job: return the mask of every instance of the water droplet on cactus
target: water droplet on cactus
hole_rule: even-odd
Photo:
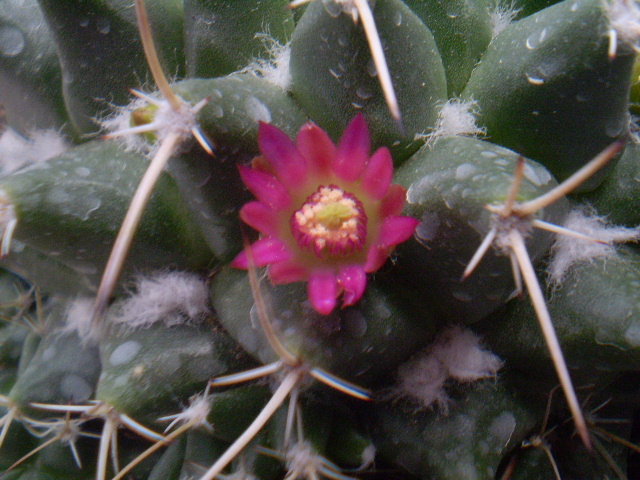
[[[365,87],[361,87],[356,90],[356,92],[357,96],[362,99],[366,100],[372,97],[373,93],[369,88]]]
[[[339,17],[343,11],[343,7],[337,2],[333,0],[323,0],[323,4],[326,11],[329,15],[335,18]]]
[[[257,122],[260,121],[267,123],[271,122],[271,113],[268,107],[258,99],[253,96],[251,96],[246,99],[245,104],[245,108],[248,116]]]
[[[136,357],[142,346],[139,342],[131,340],[120,345],[115,349],[114,349],[109,358],[109,363],[114,366],[122,365],[131,361]]]
[[[11,26],[0,27],[0,52],[3,56],[12,57],[19,55],[24,50],[25,44],[25,39],[23,33],[18,28]]]
[[[544,78],[543,78],[529,74],[525,74],[527,79],[527,81],[533,85],[543,85],[545,82]]]
[[[403,19],[402,14],[399,10],[394,13],[393,22],[397,27],[401,26]]]
[[[618,138],[623,132],[628,123],[628,119],[623,116],[621,117],[614,117],[610,119],[607,123],[605,127],[605,133],[612,138]]]
[[[96,21],[96,25],[99,32],[106,35],[110,32],[111,25],[108,19],[101,18]]]
[[[64,397],[72,399],[76,402],[84,402],[90,398],[93,391],[92,386],[84,379],[78,375],[72,374],[67,374],[60,380],[60,392]]]
[[[80,19],[79,24],[82,27],[87,27],[89,24],[89,19],[88,17],[84,17]]]
[[[378,72],[374,62],[373,63],[373,59],[369,59],[369,60],[366,67],[367,73],[372,77],[376,77],[378,74]]]

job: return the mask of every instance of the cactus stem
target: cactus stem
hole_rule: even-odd
[[[172,132],[164,140],[152,160],[137,189],[121,226],[103,274],[94,305],[92,322],[95,327],[99,327],[120,274],[137,228],[156,181],[176,148],[180,139],[180,133]]]
[[[144,0],[135,0],[135,7],[141,39],[148,64],[156,84],[158,88],[174,110],[179,110],[181,107],[181,101],[173,92],[170,87],[166,77],[163,72],[155,47],[144,4]]]
[[[291,392],[300,382],[306,372],[303,368],[297,368],[290,370],[274,393],[272,397],[260,413],[251,424],[218,459],[201,478],[200,480],[213,480],[248,444],[262,428],[282,404]]]
[[[522,234],[514,230],[509,233],[510,245],[516,257],[535,310],[556,370],[579,435],[586,448],[592,453],[593,448],[582,410],[578,401],[560,345],[557,338],[549,312],[547,308],[541,288],[536,276],[534,268],[528,255]]]

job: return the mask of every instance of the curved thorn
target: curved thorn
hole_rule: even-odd
[[[209,386],[214,387],[230,385],[244,382],[267,376],[276,372],[282,368],[284,364],[281,360],[279,360],[270,364],[252,369],[243,372],[217,377],[209,381]]]
[[[169,133],[150,163],[132,199],[128,210],[119,231],[104,271],[96,297],[93,309],[93,328],[98,327],[106,311],[107,306],[121,272],[125,260],[146,205],[151,195],[152,190],[179,141],[180,135],[175,132]]]
[[[150,429],[142,425],[127,415],[123,413],[118,413],[120,422],[134,432],[149,440],[153,442],[164,442],[166,441],[165,437]]]
[[[546,222],[538,219],[535,219],[531,222],[534,227],[545,230],[550,232],[564,235],[573,237],[578,239],[592,242],[607,245],[611,245],[611,242],[601,240],[570,229]]]
[[[264,408],[251,424],[218,459],[201,478],[200,480],[213,480],[246,446],[252,440],[281,405],[289,394],[298,383],[304,374],[303,370],[296,368],[289,372]]]
[[[166,445],[174,440],[194,425],[190,422],[187,422],[165,437],[163,437],[163,441],[159,441],[155,443],[124,467],[112,480],[122,480],[126,474],[130,472],[137,465],[159,449],[165,447]]]
[[[113,421],[111,418],[107,417],[104,422],[102,434],[100,440],[96,476],[96,480],[106,480],[107,461],[112,434],[115,426]]]
[[[179,110],[181,106],[181,102],[171,89],[162,69],[155,47],[152,36],[144,3],[144,0],[135,0],[135,7],[139,30],[143,47],[148,64],[154,79],[159,90],[169,103],[173,110]]]
[[[18,222],[16,218],[12,218],[7,224],[5,228],[3,233],[2,238],[0,249],[0,258],[7,256],[10,252],[11,243],[15,230],[17,226]]]
[[[513,178],[507,193],[507,196],[503,205],[500,210],[500,214],[504,217],[510,216],[516,203],[516,199],[520,189],[524,176],[525,158],[519,155],[517,161]]]
[[[309,374],[317,380],[334,389],[351,396],[362,400],[369,401],[372,399],[372,393],[368,390],[333,375],[317,367],[309,369]]]
[[[400,110],[389,71],[384,52],[372,12],[367,0],[354,0],[355,6],[361,19],[374,63],[378,72],[380,82],[386,102],[392,116],[396,122],[401,132],[404,132]]]
[[[496,227],[492,227],[488,233],[485,237],[469,262],[463,273],[461,280],[463,280],[469,277],[477,267],[480,262],[492,244],[496,236],[497,232]]]
[[[621,150],[624,143],[623,141],[617,141],[610,145],[593,159],[553,189],[541,196],[535,199],[519,205],[515,211],[520,216],[530,215],[551,204],[560,198],[571,192],[603,167]]]
[[[535,310],[548,348],[561,384],[578,433],[589,453],[593,451],[585,419],[576,395],[562,351],[561,347],[557,338],[550,315],[545,302],[544,296],[527,252],[524,241],[520,233],[513,230],[509,235],[511,247],[516,257]]]
[[[279,358],[286,364],[290,366],[298,366],[300,362],[295,356],[288,351],[280,341],[275,332],[268,317],[267,310],[267,305],[262,295],[256,272],[255,262],[253,256],[253,252],[245,236],[244,239],[244,250],[246,254],[248,262],[248,276],[256,308],[260,325],[271,347]]]

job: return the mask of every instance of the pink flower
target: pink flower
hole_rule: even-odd
[[[362,296],[367,282],[366,274],[379,270],[396,245],[409,239],[419,221],[399,215],[403,207],[405,192],[401,186],[392,184],[393,164],[388,148],[380,148],[371,157],[369,132],[364,118],[359,114],[348,125],[337,147],[324,131],[312,123],[305,124],[299,131],[295,144],[282,131],[271,125],[260,122],[258,140],[262,156],[255,161],[253,167],[239,167],[242,180],[257,199],[244,205],[240,213],[242,220],[263,234],[260,239],[250,246],[256,267],[269,266],[268,275],[274,285],[308,280],[308,297],[315,310],[326,315],[334,309],[337,299],[342,294],[342,306],[354,305]],[[248,269],[248,258],[243,251],[232,262],[232,267]]]

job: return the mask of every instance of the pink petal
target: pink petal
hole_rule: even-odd
[[[244,183],[251,192],[263,203],[269,206],[274,210],[279,211],[289,207],[291,203],[291,199],[285,187],[274,177],[264,172],[239,165],[238,167],[241,177]]]
[[[268,272],[270,280],[274,284],[286,284],[299,281],[305,281],[308,277],[308,273],[307,269],[295,261],[287,260],[270,265]]]
[[[262,238],[255,242],[250,246],[255,266],[259,268],[274,263],[289,260],[290,256],[290,252],[286,248],[285,244],[276,238],[267,236]],[[249,264],[247,254],[243,250],[231,263],[232,268],[249,269]]]
[[[343,296],[343,306],[349,306],[354,304],[363,296],[367,281],[366,274],[363,266],[359,265],[352,265],[341,269],[338,275],[338,282],[342,287],[344,291]]]
[[[240,217],[244,222],[265,235],[275,235],[278,231],[278,216],[275,211],[263,203],[258,201],[253,201],[244,205],[240,211]]]
[[[334,161],[336,154],[336,147],[326,133],[320,128],[312,123],[307,123],[299,131],[296,141],[296,145],[300,153],[306,158],[309,169],[316,175],[326,175],[330,170],[330,168]]]
[[[346,128],[339,143],[337,152],[333,167],[334,171],[338,177],[346,181],[354,181],[358,179],[366,165],[369,158],[370,142],[368,128],[362,115],[358,114],[349,124]]]
[[[380,205],[380,217],[385,218],[391,216],[400,214],[404,206],[406,194],[406,190],[401,186],[397,184],[391,184]]]
[[[392,216],[384,219],[381,226],[378,240],[378,244],[388,247],[392,247],[401,243],[409,239],[413,234],[419,222],[418,220],[411,217],[401,216]]]
[[[364,268],[365,272],[370,273],[374,272],[380,269],[385,263],[390,253],[390,249],[381,245],[372,245],[367,253],[367,259]]]
[[[327,315],[331,313],[336,305],[337,287],[337,278],[332,272],[315,272],[310,275],[307,289],[310,302],[316,311],[323,315]]]
[[[307,174],[307,170],[306,161],[286,134],[274,126],[260,121],[258,135],[258,142],[260,150],[275,172],[277,178],[285,185],[296,185],[305,181]]]
[[[387,148],[379,148],[369,160],[361,176],[361,185],[364,191],[376,200],[380,200],[384,198],[391,183],[393,172],[393,164],[390,152]]]

